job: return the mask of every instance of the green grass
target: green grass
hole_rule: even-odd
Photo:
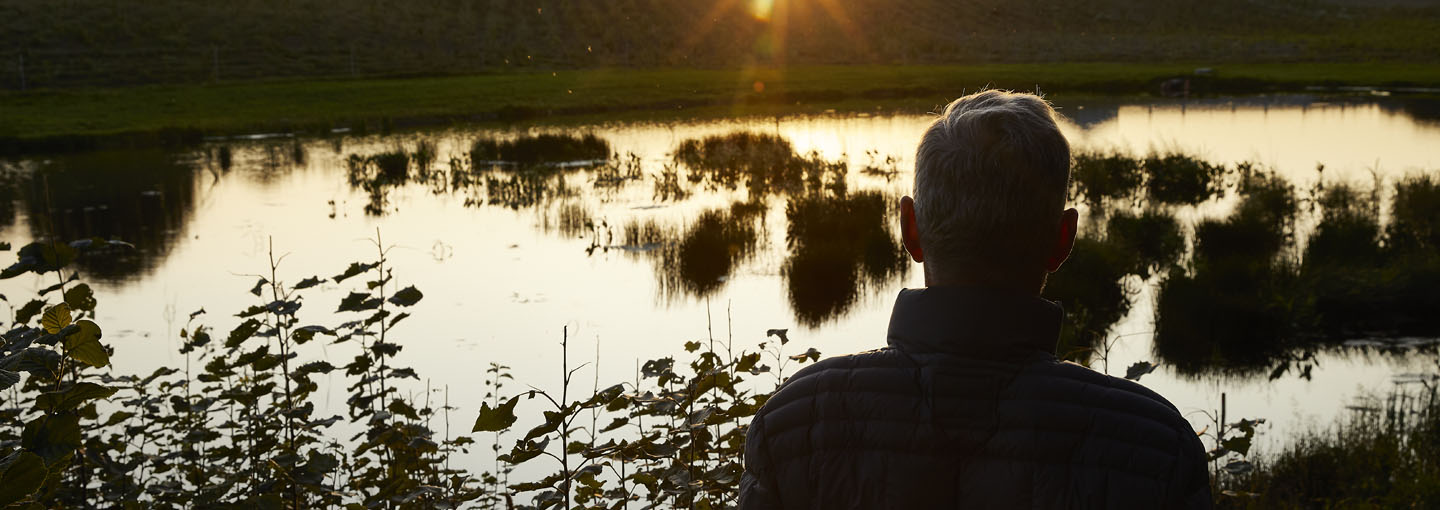
[[[1435,508],[1440,502],[1440,400],[1434,390],[1394,390],[1389,396],[1362,407],[1327,430],[1317,429],[1303,435],[1276,452],[1256,456],[1252,473],[1222,478],[1216,501],[1218,508]]]
[[[221,3],[174,0],[119,2],[112,0],[6,0],[0,10],[0,88],[19,89],[22,54],[28,87],[84,87],[289,78],[445,75],[564,69],[688,67],[718,69],[748,65],[905,64],[970,64],[1040,62],[1440,62],[1440,32],[1434,30],[1440,7],[1414,2],[1379,2],[1355,0],[1183,0],[1058,2],[1053,0],[848,0],[844,1],[788,0],[776,3],[772,20],[757,18],[746,0],[485,1],[445,0],[398,2],[391,0],[233,0]]]
[[[253,82],[228,84],[0,92],[0,153],[55,148],[80,148],[113,138],[144,141],[192,140],[202,136],[275,131],[316,131],[333,127],[382,127],[528,118],[558,115],[608,115],[624,112],[722,108],[735,111],[805,108],[828,103],[943,102],[964,92],[987,86],[1064,93],[1138,94],[1153,91],[1156,80],[1190,73],[1197,65],[1035,64],[948,66],[832,66],[723,70],[644,70],[612,69],[387,79]],[[1440,65],[1372,64],[1253,64],[1217,67],[1215,76],[1203,81],[1217,91],[1295,90],[1311,84],[1385,85],[1389,84],[1440,85]],[[763,92],[757,92],[756,82],[765,83]]]

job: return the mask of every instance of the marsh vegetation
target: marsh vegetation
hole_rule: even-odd
[[[603,129],[457,132],[219,141],[199,151],[110,153],[4,163],[10,238],[43,240],[20,248],[5,295],[13,305],[0,368],[16,375],[0,409],[0,456],[45,504],[83,506],[136,498],[158,508],[208,505],[456,507],[731,507],[748,417],[797,365],[855,348],[838,337],[865,330],[888,293],[919,280],[898,241],[894,208],[909,182],[900,148],[850,142],[851,156],[768,120],[753,126],[681,130],[658,149]],[[1256,163],[1221,161],[1176,149],[1149,153],[1078,150],[1073,196],[1084,208],[1077,251],[1044,291],[1067,308],[1061,355],[1101,370],[1174,387],[1224,386],[1226,381],[1334,377],[1318,359],[1429,359],[1435,323],[1440,180],[1422,170],[1357,182],[1333,178],[1331,169],[1307,179]],[[1268,430],[1252,419],[1238,423],[1217,411],[1204,437],[1214,451],[1216,485],[1236,494],[1225,505],[1263,504],[1303,492],[1320,501],[1427,502],[1424,412],[1416,390],[1401,411],[1376,411],[1340,430],[1321,427],[1275,448],[1248,449]],[[176,328],[153,339],[130,329],[156,320],[112,296],[155,279],[156,268],[194,267],[177,286],[215,287],[199,273],[243,273],[257,262],[265,268],[216,294],[168,305]],[[1359,462],[1403,471],[1393,479],[1323,493],[1301,467]],[[597,319],[560,324],[589,286],[599,286],[593,305],[636,327],[576,333]],[[274,249],[250,222],[297,200],[270,229],[302,232],[300,249]],[[250,265],[217,262],[192,239],[200,235],[246,242]],[[356,227],[406,240],[394,249],[374,238],[359,255],[333,246]],[[90,325],[105,328],[96,338],[113,363],[88,366]],[[188,225],[218,207],[232,215],[201,233]],[[482,350],[446,343],[451,336],[492,336]],[[414,237],[435,229],[466,232],[465,239]],[[1147,363],[1116,357],[1125,343]],[[435,368],[435,353],[464,367]],[[1176,404],[1209,409],[1216,402],[1194,399]],[[511,259],[547,269],[528,274]],[[552,271],[566,286],[543,286]],[[1330,480],[1353,476],[1337,466]]]

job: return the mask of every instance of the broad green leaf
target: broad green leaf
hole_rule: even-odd
[[[727,393],[733,394],[734,391],[732,379],[728,372],[722,371],[714,371],[696,378],[694,382],[696,394],[703,394],[713,389],[718,389]]]
[[[293,288],[295,290],[302,290],[319,285],[322,281],[317,276],[312,276],[301,281],[294,285]]]
[[[135,413],[124,411],[117,411],[107,419],[104,425],[107,426],[112,426],[122,422],[136,415]]]
[[[493,408],[487,403],[482,403],[482,407],[472,428],[472,432],[492,432],[504,430],[513,425],[517,420],[514,409],[519,397],[513,397]]]
[[[322,484],[324,477],[339,467],[339,460],[333,455],[313,451],[309,453],[307,462],[298,469],[294,476],[300,483],[315,486]]]
[[[789,359],[804,363],[806,360],[813,361],[818,361],[821,352],[814,348],[809,348],[805,353],[789,356]]]
[[[44,330],[50,334],[55,334],[61,332],[59,331],[72,323],[72,316],[70,306],[65,303],[61,303],[47,309],[42,316],[41,324]]]
[[[380,300],[367,293],[351,292],[342,300],[336,312],[356,311],[360,311],[377,308],[380,304]]]
[[[73,310],[88,311],[93,311],[97,303],[97,301],[92,290],[87,284],[81,283],[64,292],[64,300]]]
[[[1224,439],[1221,443],[1221,447],[1227,450],[1238,453],[1242,455],[1247,455],[1252,443],[1252,438],[1249,434],[1244,436],[1232,437]]]
[[[292,378],[301,379],[313,373],[329,373],[337,368],[327,361],[312,361],[304,364],[296,368],[292,375]]]
[[[383,357],[394,357],[404,347],[398,344],[387,342],[381,342],[377,341],[371,345],[371,351]]]
[[[81,436],[79,426],[79,416],[73,412],[39,417],[27,424],[22,434],[22,447],[40,456],[48,466],[71,454],[81,446]]]
[[[21,378],[19,373],[10,370],[0,369],[0,390],[5,390],[20,382]]]
[[[735,367],[736,371],[747,372],[751,372],[756,366],[761,359],[760,353],[749,353],[741,356]]]
[[[23,257],[27,249],[31,249],[33,255],[37,256],[42,264],[34,270],[41,272],[55,271],[68,265],[76,259],[77,251],[70,244],[51,242],[35,242],[22,248],[19,254]]]
[[[12,278],[28,272],[43,273],[57,270],[73,261],[76,251],[68,245],[51,242],[33,242],[21,248],[17,253],[17,261],[0,272],[0,279]]]
[[[237,367],[241,367],[254,364],[269,356],[269,345],[259,345],[252,351],[242,354],[235,359],[232,366]]]
[[[282,361],[281,357],[276,355],[267,354],[255,360],[251,366],[254,371],[261,372],[265,372],[279,366]]]
[[[36,397],[37,408],[50,411],[66,411],[74,409],[84,403],[92,400],[106,398],[114,394],[118,390],[116,389],[89,382],[82,382],[72,386],[68,389],[63,391],[47,392]]]
[[[373,263],[363,264],[356,262],[352,262],[348,268],[342,273],[332,278],[337,284],[344,280],[362,273],[378,266],[378,263]]]
[[[261,294],[264,288],[269,282],[266,278],[261,277],[254,286],[249,292],[257,297],[261,296]]]
[[[509,454],[499,456],[498,459],[512,465],[518,465],[541,455],[545,450],[550,440],[548,437],[537,443],[529,440],[519,441]]]
[[[15,325],[27,324],[38,314],[41,312],[46,302],[38,300],[32,300],[24,305],[15,312]]]
[[[207,328],[203,327],[198,327],[193,333],[191,333],[188,340],[184,342],[180,351],[183,354],[195,351],[197,349],[206,345],[212,340]]]
[[[620,417],[614,419],[611,423],[600,430],[601,433],[613,431],[617,429],[628,424],[630,420],[628,417]]]
[[[1152,372],[1157,368],[1157,366],[1146,361],[1137,361],[1128,368],[1125,377],[1125,379],[1137,381],[1143,376]]]
[[[285,503],[280,494],[271,493],[252,497],[241,506],[244,508],[259,510],[283,510],[285,507]]]
[[[419,416],[414,408],[401,400],[392,400],[386,409],[395,414],[413,420],[419,420]]]
[[[394,304],[407,307],[415,304],[423,298],[423,294],[415,286],[409,286],[395,293],[388,301]]]
[[[258,320],[251,318],[243,322],[231,331],[225,343],[226,347],[232,349],[236,348],[256,333],[262,325]]]
[[[315,325],[303,326],[305,327],[296,328],[292,334],[292,338],[299,344],[303,344],[313,339],[316,334],[319,333],[331,336],[336,336],[335,332],[323,326]]]
[[[102,336],[101,328],[92,321],[88,320],[81,320],[76,323],[78,330],[64,338],[64,351],[72,358],[94,367],[103,367],[109,365],[109,354],[99,341]]]
[[[693,412],[687,415],[685,425],[690,428],[704,427],[712,415],[715,414],[716,409],[713,407],[706,407],[706,408]]]
[[[48,475],[48,471],[42,458],[32,452],[19,452],[16,459],[9,466],[0,477],[0,507],[6,506],[29,497],[39,489]]]
[[[52,375],[58,371],[61,358],[60,354],[50,349],[38,347],[29,347],[0,359],[0,368],[20,372],[28,372],[33,374]]]
[[[545,422],[531,429],[523,439],[527,441],[557,431],[564,422],[565,415],[559,412],[549,411],[543,411]]]

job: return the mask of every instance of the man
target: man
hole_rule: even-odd
[[[825,360],[797,373],[764,405],[749,428],[740,500],[742,509],[951,508],[1208,508],[1211,503],[1205,455],[1197,436],[1171,403],[1140,385],[1057,360],[1054,353],[1062,318],[1061,307],[1039,297],[1047,275],[1057,270],[1069,255],[1076,236],[1078,212],[1064,207],[1069,178],[1070,152],[1049,105],[1037,96],[991,90],[953,101],[923,135],[917,154],[914,197],[901,200],[903,244],[914,260],[923,264],[927,288],[902,290],[893,309],[886,348]]]

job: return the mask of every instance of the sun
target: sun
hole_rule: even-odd
[[[769,21],[773,15],[774,0],[749,0],[749,5],[751,13],[755,18],[764,21]]]

